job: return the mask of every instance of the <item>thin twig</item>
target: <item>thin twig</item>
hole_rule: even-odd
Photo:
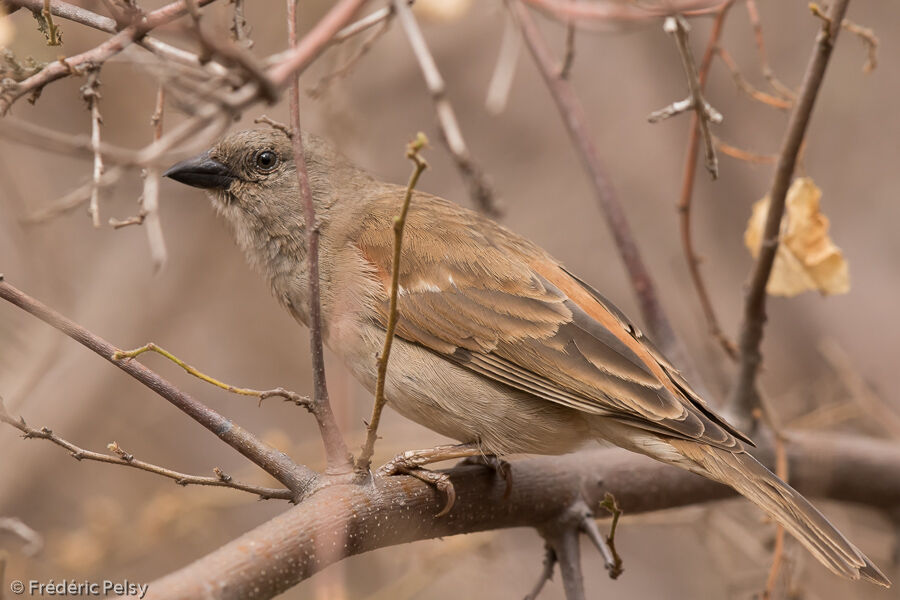
[[[760,252],[753,269],[744,307],[739,346],[740,352],[740,368],[728,404],[728,411],[735,420],[735,425],[744,431],[753,430],[752,409],[760,403],[756,378],[762,359],[760,350],[765,320],[766,288],[779,244],[779,232],[785,207],[786,196],[821,84],[840,29],[836,24],[841,24],[850,0],[836,0],[829,13],[829,21],[824,23],[818,35],[797,103],[790,119],[781,149],[775,175],[769,195],[770,200]]]
[[[684,252],[693,285],[697,293],[706,319],[710,334],[719,344],[728,356],[737,359],[736,345],[725,335],[720,325],[711,299],[700,270],[700,260],[694,248],[691,230],[691,209],[699,145],[700,125],[700,117],[695,111],[692,115],[678,207],[682,247]],[[722,5],[715,18],[699,69],[697,78],[700,89],[704,88],[712,61],[714,50],[718,44],[728,11],[733,4],[732,0]]]
[[[622,574],[624,570],[623,565],[623,560],[617,551],[615,543],[615,538],[619,521],[623,511],[619,506],[613,494],[606,492],[601,506],[611,513],[610,531],[605,540],[611,554],[612,564],[606,563],[610,578],[615,579]]]
[[[544,559],[542,565],[542,570],[537,581],[533,587],[530,593],[525,596],[524,600],[537,600],[545,584],[552,580],[554,569],[557,562],[557,558],[553,547],[546,542]]]
[[[773,154],[764,154],[748,151],[729,144],[715,137],[716,147],[721,153],[735,159],[755,164],[763,164],[768,165],[777,163],[778,156]]]
[[[103,173],[99,182],[91,180],[71,191],[49,206],[23,217],[22,222],[26,224],[38,224],[47,222],[58,216],[69,212],[83,205],[90,200],[94,188],[98,183],[100,187],[106,187],[116,184],[124,173],[124,169],[117,166],[107,170]]]
[[[149,13],[138,23],[130,25],[94,48],[71,57],[67,57],[49,64],[39,72],[0,94],[0,115],[4,115],[15,101],[23,96],[38,91],[51,82],[70,75],[83,65],[100,65],[153,29],[185,14],[186,6],[185,0],[178,0]],[[199,5],[205,5],[214,0],[196,0]]]
[[[127,360],[117,361],[112,358],[119,349],[17,289],[4,280],[0,274],[0,298],[7,301],[31,314],[85,346],[127,373],[164,398],[191,418],[213,433],[224,442],[275,478],[293,492],[295,501],[301,499],[318,485],[318,475],[307,467],[296,463],[282,452],[260,440],[244,429],[175,387],[157,374],[136,361]]]
[[[877,57],[879,40],[872,29],[861,26],[853,22],[848,19],[844,19],[841,26],[848,31],[856,35],[866,47],[867,57],[862,69],[864,73],[870,73],[877,67],[878,61]]]
[[[378,358],[376,387],[372,414],[367,427],[366,439],[356,463],[356,472],[368,474],[375,444],[382,411],[386,401],[384,392],[387,373],[387,368],[397,322],[399,317],[397,308],[399,288],[400,264],[404,230],[407,216],[415,187],[422,173],[429,166],[419,153],[427,144],[427,139],[421,131],[415,139],[407,145],[406,156],[415,164],[407,186],[400,214],[393,219],[394,244],[391,268],[391,282],[388,317],[385,338],[382,351]]]
[[[722,60],[732,75],[735,85],[753,99],[765,104],[781,110],[789,110],[793,104],[793,100],[779,97],[768,94],[757,89],[749,83],[740,71],[736,63],[728,51],[721,47],[717,47],[716,50]]]
[[[688,16],[698,16],[713,13],[720,7],[722,0],[671,0],[655,3],[625,2],[593,2],[573,3],[569,0],[523,0],[563,23],[575,22],[579,27],[592,23],[607,25],[644,22],[679,13]]]
[[[259,390],[237,387],[220,381],[198,370],[163,348],[153,343],[149,343],[133,350],[116,350],[111,357],[113,361],[121,361],[135,358],[146,352],[153,352],[165,357],[182,368],[189,374],[194,376],[205,382],[230,392],[240,395],[256,397],[261,401],[270,397],[280,397],[297,405],[309,408],[309,398],[280,387],[268,390]]]
[[[758,53],[761,71],[772,88],[786,100],[792,103],[796,100],[797,96],[795,92],[776,78],[772,69],[769,64],[763,36],[763,32],[758,10],[755,0],[747,0],[745,2],[749,20],[753,29]]]
[[[42,535],[20,519],[12,517],[2,517],[0,520],[0,530],[9,532],[20,538],[25,544],[21,552],[26,556],[35,556],[44,548],[44,540]],[[5,414],[2,398],[0,398],[0,420],[2,420]],[[5,582],[0,574],[0,586]]]
[[[559,71],[559,77],[562,79],[568,79],[572,67],[574,63],[575,53],[575,49],[576,29],[574,21],[570,21],[566,27],[565,47],[564,54]],[[569,0],[574,3],[579,0]]]
[[[590,177],[596,198],[605,216],[639,302],[640,310],[651,336],[665,354],[673,358],[675,362],[685,368],[688,364],[686,355],[679,347],[679,343],[659,301],[654,284],[642,259],[628,221],[598,155],[597,150],[589,135],[583,109],[569,81],[561,79],[546,42],[527,8],[517,0],[508,0],[507,5],[519,25],[526,43],[558,108],[567,130]]]
[[[389,17],[381,21],[380,26],[376,29],[364,40],[350,57],[339,67],[330,73],[321,78],[313,87],[307,90],[307,95],[315,99],[320,97],[325,93],[332,83],[347,76],[358,62],[365,56],[389,28],[391,20]]]
[[[104,169],[103,159],[100,149],[101,138],[100,133],[100,127],[103,123],[99,108],[99,100],[101,96],[99,92],[100,81],[99,76],[100,71],[99,67],[90,67],[87,73],[87,81],[81,88],[82,97],[87,102],[91,117],[91,142],[94,155],[92,177],[93,186],[92,186],[88,211],[91,216],[94,228],[100,228],[99,198],[100,184]]]
[[[463,137],[453,108],[446,96],[446,87],[416,19],[406,0],[392,0],[394,9],[423,75],[428,90],[432,98],[440,128],[457,168],[468,187],[471,198],[477,207],[487,214],[497,216],[500,212],[490,185],[480,167],[474,163]]]
[[[229,0],[233,7],[232,24],[230,29],[232,33],[233,40],[248,49],[253,48],[253,40],[249,38],[251,30],[244,15],[245,4],[244,0]]]
[[[851,399],[861,410],[860,412],[866,416],[867,420],[875,424],[891,437],[900,441],[900,415],[896,409],[892,407],[872,389],[854,364],[849,354],[834,341],[829,339],[821,342],[818,347],[820,353],[839,377]]]
[[[309,183],[303,149],[299,106],[300,90],[298,77],[292,77],[290,88],[290,101],[291,139],[298,182],[304,208],[308,271],[310,347],[312,362],[314,389],[312,411],[317,421],[326,451],[327,470],[331,473],[349,472],[352,468],[352,459],[334,416],[330,403],[326,380],[323,346],[320,295],[319,256],[318,248],[319,238],[319,226],[316,219],[314,203]],[[293,49],[298,48],[297,27],[297,0],[287,0],[289,46]]]
[[[254,119],[254,123],[257,124],[263,123],[283,133],[290,139],[291,139],[293,135],[289,126],[281,122],[274,120],[266,115],[262,115]]]
[[[487,91],[485,103],[487,110],[496,115],[501,113],[506,107],[522,45],[521,37],[514,19],[508,16],[504,24],[497,61]]]
[[[160,169],[154,165],[150,165],[145,169],[141,213],[145,222],[152,263],[155,271],[159,271],[165,264],[167,259],[167,251],[159,214],[159,195]],[[150,120],[154,130],[153,138],[155,142],[161,139],[163,132],[163,118],[165,102],[165,91],[163,87],[159,86],[157,93],[155,110]]]
[[[258,495],[262,499],[277,499],[292,500],[295,496],[291,490],[284,488],[271,488],[234,481],[231,477],[218,468],[214,469],[215,476],[198,476],[183,473],[137,459],[132,454],[125,452],[115,441],[107,445],[112,454],[99,453],[82,448],[59,436],[47,427],[31,428],[21,417],[17,419],[7,414],[0,400],[0,421],[20,430],[26,439],[43,439],[65,449],[77,460],[87,460],[130,467],[162,476],[175,481],[179,486],[198,485],[230,488]]]
[[[709,123],[721,123],[722,115],[711,106],[704,98],[689,39],[690,26],[685,18],[680,15],[665,18],[663,27],[666,32],[673,35],[681,58],[683,68],[688,82],[689,96],[684,100],[675,102],[668,106],[651,114],[648,118],[651,124],[689,110],[693,111],[699,118],[698,122],[705,146],[705,166],[714,180],[718,177],[718,163]]]
[[[50,7],[50,0],[43,0],[43,6],[40,13],[43,23],[46,27],[47,45],[52,46],[60,46],[62,42],[61,34],[56,24],[54,23]]]

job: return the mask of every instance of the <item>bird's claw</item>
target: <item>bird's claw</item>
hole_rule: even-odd
[[[455,489],[448,474],[427,469],[421,466],[428,462],[415,451],[410,451],[398,455],[382,466],[376,472],[376,477],[387,477],[400,474],[409,475],[433,486],[445,495],[447,500],[443,508],[434,516],[441,517],[449,513],[455,503],[456,497]]]

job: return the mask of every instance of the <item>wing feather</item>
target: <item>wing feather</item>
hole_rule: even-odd
[[[613,304],[534,245],[489,220],[443,200],[417,193],[409,212],[401,259],[397,335],[423,346],[479,374],[532,395],[585,412],[609,416],[664,435],[705,442],[732,450],[748,439],[711,411],[673,366]],[[392,193],[380,200],[390,207],[373,211],[359,225],[357,248],[362,259],[370,263],[380,285],[374,301],[382,327],[387,319],[393,240],[390,206],[399,211],[399,194]]]

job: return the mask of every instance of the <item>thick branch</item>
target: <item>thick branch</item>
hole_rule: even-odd
[[[778,248],[780,227],[785,207],[786,195],[792,179],[798,154],[803,143],[816,99],[850,0],[837,0],[830,11],[829,16],[818,35],[795,108],[789,121],[769,195],[770,201],[759,255],[752,272],[745,303],[739,344],[740,358],[740,369],[728,403],[728,411],[737,426],[746,431],[752,430],[752,411],[759,403],[756,379],[762,358],[760,350],[765,319],[766,288]]]
[[[323,489],[297,506],[188,566],[150,585],[152,599],[211,597],[224,599],[254,597],[271,598],[338,560],[375,549],[418,540],[486,530],[539,525],[555,518],[583,496],[594,514],[603,514],[604,491],[614,494],[618,504],[629,515],[726,498],[735,495],[731,489],[701,477],[618,449],[607,449],[556,457],[543,457],[511,462],[514,485],[505,499],[506,483],[484,467],[458,467],[450,471],[458,497],[455,507],[445,518],[433,518],[445,500],[431,487],[410,477],[394,477],[379,481],[378,486],[336,485]],[[788,450],[794,487],[808,495],[864,504],[878,509],[893,509],[900,503],[900,445],[850,436],[793,434]],[[774,453],[767,444],[756,456],[771,462]],[[347,540],[332,552],[330,540]]]
[[[300,499],[315,485],[318,476],[314,471],[291,460],[286,454],[266,444],[239,426],[180,390],[157,374],[133,359],[117,360],[113,358],[119,349],[2,280],[0,275],[0,297],[26,311],[85,346],[124,371],[167,400],[177,408],[215,434],[224,442],[264,470],[294,492],[296,498]]]

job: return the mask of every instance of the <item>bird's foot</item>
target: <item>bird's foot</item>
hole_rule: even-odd
[[[399,474],[404,474],[414,477],[434,486],[447,497],[447,501],[444,507],[436,516],[444,516],[451,510],[455,502],[456,496],[455,490],[449,476],[445,473],[425,469],[423,465],[449,460],[477,456],[481,454],[476,444],[462,444],[440,446],[428,449],[406,451],[396,456],[378,469],[375,477],[386,477]]]

